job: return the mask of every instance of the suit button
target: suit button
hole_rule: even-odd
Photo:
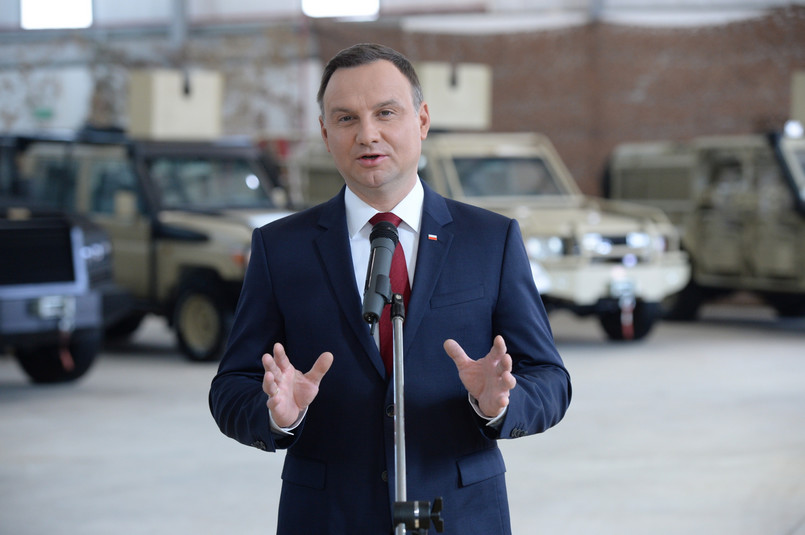
[[[381,474],[381,480],[384,482],[388,482],[388,473],[385,469]]]
[[[390,417],[394,417],[395,411],[395,406],[394,404],[390,404],[386,406],[385,411],[386,416]]]

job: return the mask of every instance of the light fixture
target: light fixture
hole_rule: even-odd
[[[92,0],[20,0],[20,23],[22,28],[27,30],[46,29],[68,29],[87,28],[92,25],[93,19]]]
[[[319,18],[331,17],[334,18],[376,18],[379,12],[379,0],[343,0],[339,1],[327,0],[302,0],[302,9],[304,14],[310,17]]]

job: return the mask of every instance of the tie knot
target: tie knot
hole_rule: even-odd
[[[378,213],[372,217],[369,221],[370,224],[375,225],[380,222],[384,221],[392,223],[397,228],[401,222],[401,218],[390,212],[381,212],[383,213]]]

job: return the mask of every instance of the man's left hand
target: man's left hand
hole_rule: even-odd
[[[508,406],[510,390],[516,386],[516,380],[512,373],[512,359],[508,352],[502,336],[498,335],[494,340],[492,348],[486,356],[476,361],[470,358],[455,340],[449,339],[444,342],[444,349],[457,366],[460,379],[470,395],[478,401],[479,408],[484,415],[490,418],[496,417]]]

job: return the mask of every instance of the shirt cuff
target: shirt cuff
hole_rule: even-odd
[[[479,417],[486,421],[486,426],[491,427],[497,429],[502,425],[502,422],[507,412],[508,407],[504,407],[498,415],[493,418],[488,417],[484,415],[481,411],[477,400],[473,396],[468,393],[469,402],[473,409]]]
[[[296,421],[289,427],[280,427],[274,420],[270,410],[269,409],[270,427],[273,432],[283,436],[293,436],[292,431],[296,429],[300,425],[304,418],[307,412],[307,406],[300,414]]]

